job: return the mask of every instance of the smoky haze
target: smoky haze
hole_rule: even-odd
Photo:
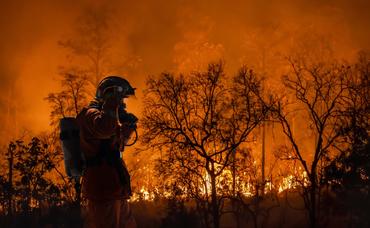
[[[112,70],[111,73],[126,75],[139,90],[138,99],[131,104],[135,112],[139,113],[140,89],[144,88],[146,76],[157,74],[164,71],[187,72],[196,69],[202,69],[210,60],[225,59],[229,72],[235,72],[238,66],[245,63],[261,69],[261,49],[268,53],[274,52],[281,56],[292,50],[293,43],[309,34],[316,33],[328,40],[337,58],[350,59],[361,49],[370,49],[369,10],[370,2],[365,0],[347,1],[343,0],[311,1],[282,0],[264,1],[163,1],[106,1],[90,0],[78,1],[64,0],[46,1],[7,1],[1,3],[0,12],[0,66],[1,92],[0,105],[1,137],[6,140],[12,137],[20,136],[25,129],[36,133],[48,129],[50,108],[43,98],[49,93],[59,89],[58,78],[58,66],[69,65],[68,52],[58,45],[58,41],[76,36],[74,32],[79,20],[88,11],[108,14],[111,31],[112,46],[111,50],[116,59],[126,56],[136,56],[136,65],[130,70]],[[278,62],[272,57],[266,59],[263,68],[267,69]]]

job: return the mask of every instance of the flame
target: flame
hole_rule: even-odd
[[[264,183],[264,193],[268,193],[272,192],[276,190],[278,194],[288,190],[298,189],[303,186],[303,187],[307,187],[309,184],[307,173],[300,168],[292,173],[286,176],[282,177],[280,181],[275,184],[268,180]],[[130,200],[134,202],[142,200],[147,201],[151,201],[155,200],[157,195],[160,195],[164,198],[170,198],[174,196],[171,192],[164,189],[154,188],[151,190],[145,186],[141,186],[140,190],[138,192],[134,193]],[[230,169],[225,169],[216,179],[216,188],[219,195],[233,192],[233,173]],[[243,178],[239,176],[235,176],[235,192],[239,193],[246,197],[252,197],[256,195],[256,183],[251,183],[253,182],[243,180]],[[203,176],[203,182],[199,179],[199,183],[204,183],[203,185],[199,186],[199,191],[202,196],[206,196],[210,193],[212,188],[210,175],[205,172]],[[187,189],[182,189],[183,192],[186,196]],[[245,171],[243,174],[246,175]]]
[[[148,201],[153,201],[155,199],[155,195],[154,192],[150,192],[148,189],[143,186],[142,186],[139,192],[140,193],[133,193],[132,197],[130,198],[130,202],[136,202],[141,200]]]
[[[294,175],[292,174],[285,177],[283,177],[278,189],[278,193],[284,192],[284,191],[288,190],[295,189],[302,186],[307,187],[309,183],[308,179],[307,172],[304,171],[297,175]]]
[[[289,175],[289,176],[283,178],[283,179],[279,187],[278,192],[280,193],[286,190],[291,189],[295,189],[297,187],[297,183],[295,181],[295,177],[293,175]]]

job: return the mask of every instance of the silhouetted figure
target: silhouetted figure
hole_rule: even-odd
[[[123,100],[136,93],[127,80],[117,76],[111,76],[103,79],[98,86],[95,99],[88,107],[83,109],[77,117],[80,128],[80,146],[86,160],[86,166],[82,180],[82,196],[87,202],[85,210],[85,227],[103,228],[114,227],[136,227],[135,221],[131,213],[127,200],[131,196],[130,179],[126,166],[121,157],[121,152],[130,135],[136,130],[136,124],[137,118],[133,115],[126,112]]]

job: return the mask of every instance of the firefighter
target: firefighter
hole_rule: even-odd
[[[131,114],[131,119],[125,110],[124,99],[135,94],[135,89],[124,78],[117,76],[110,76],[103,79],[99,84],[97,88],[95,100],[91,102],[89,106],[81,111],[77,117],[77,120],[80,127],[80,147],[86,159],[86,168],[83,175],[82,182],[82,196],[85,201],[84,220],[85,218],[84,226],[90,228],[103,228],[136,227],[136,223],[129,207],[128,200],[131,194],[130,179],[126,166],[121,157],[122,143],[127,141],[130,136],[135,130],[137,118]]]

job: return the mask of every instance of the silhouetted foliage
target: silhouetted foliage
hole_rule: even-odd
[[[328,164],[334,144],[340,136],[339,131],[341,116],[341,112],[343,108],[342,99],[347,90],[345,79],[349,72],[348,67],[336,63],[314,62],[308,62],[303,56],[295,58],[290,58],[291,72],[289,75],[283,77],[283,82],[288,91],[291,91],[295,99],[289,99],[290,104],[286,105],[280,103],[277,109],[277,117],[281,124],[284,133],[287,137],[290,145],[288,151],[290,158],[299,162],[307,177],[301,177],[304,203],[309,215],[310,227],[315,227],[319,217],[320,197],[320,192],[323,176],[323,170]],[[304,119],[305,124],[313,137],[313,149],[310,153],[305,153],[305,148],[296,132],[296,126],[293,125],[294,121],[300,114]]]
[[[351,73],[347,78],[348,92],[344,100],[345,109],[342,111],[343,116],[341,128],[339,129],[342,139],[340,143],[337,147],[340,153],[330,164],[325,170],[326,180],[336,194],[336,204],[347,209],[351,215],[350,226],[363,227],[369,226],[370,222],[368,215],[368,211],[370,211],[370,133],[369,135],[370,126],[370,54],[362,52],[359,56],[357,64],[351,67]]]
[[[222,181],[223,172],[231,169],[232,159],[238,148],[247,141],[251,133],[268,115],[271,107],[271,98],[266,102],[263,98],[261,80],[252,71],[242,68],[232,84],[228,83],[227,79],[224,73],[222,63],[209,64],[208,72],[196,72],[186,77],[181,75],[177,77],[166,72],[157,78],[150,78],[147,82],[147,89],[145,93],[145,108],[142,123],[145,130],[143,137],[144,142],[154,147],[162,149],[165,153],[159,161],[159,172],[170,192],[181,197],[189,197],[196,200],[197,206],[203,217],[203,226],[208,227],[212,225],[219,228],[223,207],[224,191],[231,187]],[[228,191],[230,196],[232,191]]]
[[[58,215],[65,220],[74,216],[79,219],[79,215],[74,215],[61,212],[62,208],[68,206],[71,201],[68,191],[68,186],[53,179],[52,174],[55,170],[59,160],[58,155],[49,145],[39,138],[33,137],[28,143],[20,139],[9,143],[8,149],[5,155],[7,159],[6,166],[6,176],[0,176],[1,200],[1,215],[6,215],[6,217],[1,217],[0,222],[5,227],[40,227],[43,222],[53,215],[53,208],[58,208]],[[61,221],[54,221],[47,224],[58,223]]]
[[[61,81],[62,90],[58,92],[49,93],[45,100],[48,101],[51,106],[52,110],[50,114],[51,125],[55,127],[59,124],[59,120],[64,117],[76,116],[87,103],[87,77],[85,73],[80,71],[76,71],[72,73],[70,72],[64,72]]]
[[[192,209],[187,208],[183,201],[180,201],[176,199],[172,200],[170,200],[167,204],[167,213],[166,217],[162,219],[162,222],[161,227],[164,228],[178,227],[180,228],[195,227],[193,228],[201,227],[200,220],[197,213]]]
[[[44,144],[37,138],[33,138],[27,145],[22,141],[11,142],[8,149],[13,153],[14,159],[14,163],[13,172],[15,177],[14,182],[14,195],[18,205],[21,205],[21,208],[16,208],[26,213],[32,209],[32,207],[39,207],[41,203],[46,203],[50,205],[55,205],[60,203],[61,199],[61,191],[59,187],[54,184],[51,180],[47,178],[47,174],[52,171],[55,165],[53,158],[53,154],[48,149],[48,145]]]

